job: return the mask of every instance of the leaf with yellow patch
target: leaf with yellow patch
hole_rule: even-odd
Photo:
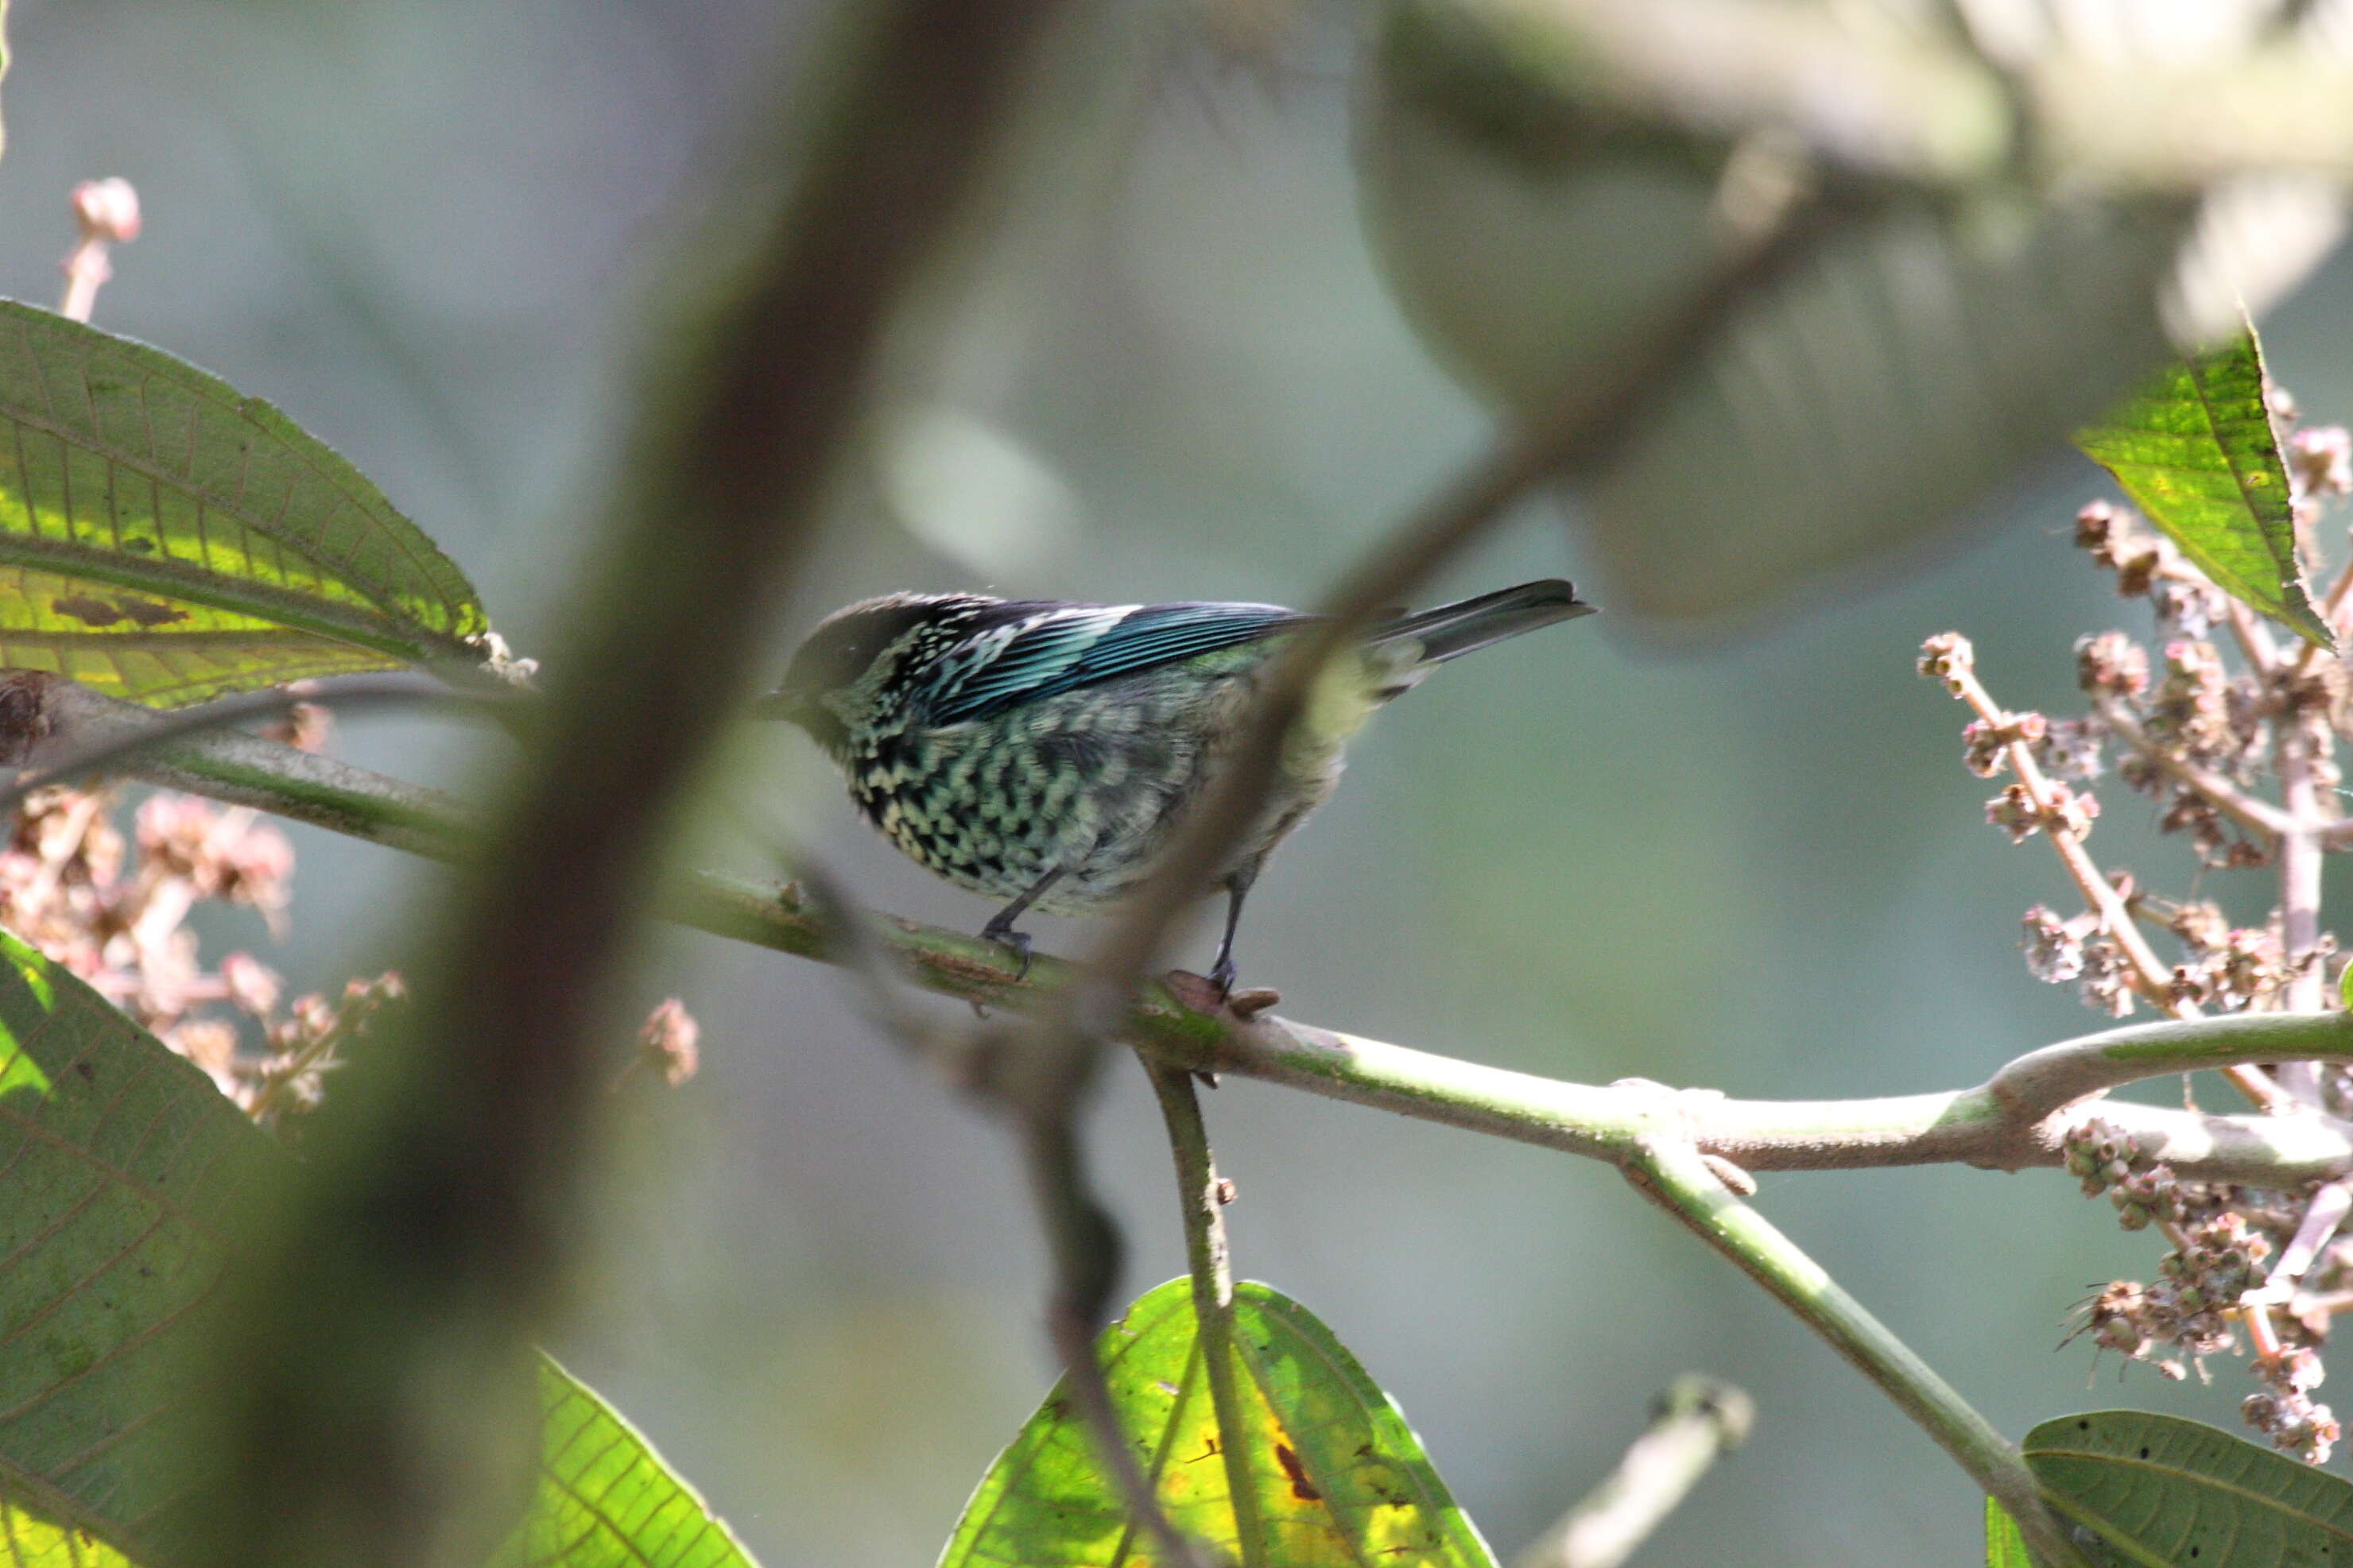
[[[1261,1283],[1235,1287],[1232,1357],[1246,1430],[1240,1434],[1260,1538],[1240,1541],[1187,1281],[1180,1278],[1146,1293],[1097,1345],[1119,1420],[1172,1523],[1239,1562],[1296,1568],[1378,1563],[1398,1568],[1493,1568],[1493,1560],[1473,1525],[1454,1503],[1400,1413],[1325,1326],[1301,1305]],[[1085,1424],[1060,1384],[984,1478],[940,1561],[940,1568],[1051,1563],[1060,1568],[1136,1568],[1166,1561],[1098,1465]]]
[[[472,586],[427,538],[350,464],[274,408],[160,351],[27,305],[0,300],[0,667],[58,672],[121,697],[164,707],[309,676],[441,662],[472,665],[489,655],[488,624]]]
[[[128,1559],[113,1548],[83,1531],[57,1525],[0,1497],[0,1568],[132,1568]]]

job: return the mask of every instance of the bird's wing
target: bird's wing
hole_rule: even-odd
[[[1176,603],[1144,606],[1058,606],[982,633],[955,658],[965,672],[928,704],[931,721],[945,724],[992,717],[1019,704],[1256,639],[1311,618],[1282,606],[1234,603]]]

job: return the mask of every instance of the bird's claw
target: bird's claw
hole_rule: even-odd
[[[1016,960],[1017,967],[1014,978],[1018,982],[1026,980],[1033,965],[1033,942],[1029,934],[1010,927],[986,927],[981,933],[983,939],[1008,951]]]

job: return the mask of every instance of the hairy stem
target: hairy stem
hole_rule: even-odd
[[[2279,838],[2278,860],[2283,957],[2288,975],[2284,1002],[2291,1012],[2318,1012],[2325,1005],[2325,972],[2319,943],[2325,851],[2317,833],[2325,819],[2316,777],[2316,743],[2292,710],[2278,721],[2278,765],[2284,805],[2293,824]],[[2284,1064],[2277,1072],[2280,1084],[2300,1100],[2317,1104],[2321,1098],[2321,1079],[2311,1063]]]

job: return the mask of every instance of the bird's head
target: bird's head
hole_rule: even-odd
[[[754,716],[781,720],[797,725],[829,752],[839,752],[847,742],[850,722],[872,703],[920,633],[971,602],[969,596],[900,593],[860,602],[828,615],[793,653],[779,689],[754,704]]]

